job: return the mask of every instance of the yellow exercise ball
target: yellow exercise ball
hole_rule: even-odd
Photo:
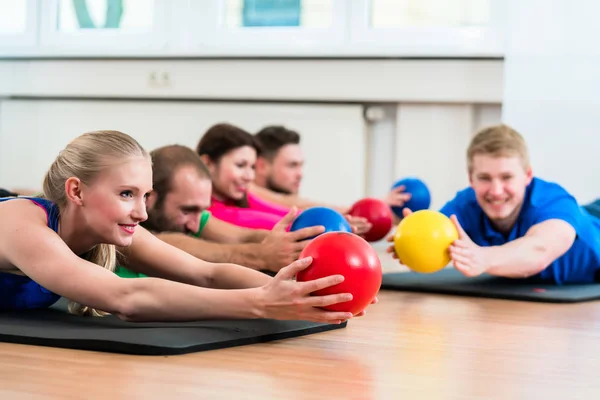
[[[407,216],[399,223],[394,236],[394,248],[402,264],[416,272],[423,273],[434,273],[444,268],[450,263],[449,247],[458,237],[458,232],[455,226],[447,216],[435,210],[419,210]]]

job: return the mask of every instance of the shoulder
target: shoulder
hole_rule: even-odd
[[[534,178],[531,183],[528,189],[528,201],[530,206],[538,211],[563,208],[578,210],[579,206],[574,196],[558,183],[548,181],[538,178]]]
[[[562,186],[558,183],[549,181],[534,177],[530,185],[530,201],[532,205],[541,205],[553,202],[560,199],[574,201],[572,202],[577,203],[575,197]]]
[[[524,217],[530,219],[532,223],[535,223],[550,219],[558,219],[566,221],[572,225],[576,226],[580,216],[582,215],[581,210],[574,196],[563,187],[557,183],[551,182],[535,177],[530,185],[528,197],[528,206],[524,213]]]
[[[226,208],[227,206],[224,201],[221,200],[214,197],[212,197],[211,200],[211,204],[208,208],[209,211],[213,211],[211,210]]]
[[[454,199],[459,201],[466,202],[476,202],[476,201],[475,193],[472,187],[467,187],[457,192]]]
[[[53,203],[46,199],[25,197],[10,198],[10,200],[0,201],[0,212],[8,214],[13,212],[31,214],[29,213],[45,215],[48,209],[56,207]]]
[[[47,226],[48,218],[48,211],[28,199],[15,198],[15,200],[0,202],[0,221],[3,221],[0,225],[0,235],[12,235],[16,230],[20,230],[39,225]]]
[[[470,187],[468,187],[459,191],[458,191],[452,199],[448,201],[440,211],[444,213],[446,209],[448,212],[457,213],[463,211],[478,209],[477,205],[477,201],[474,190]]]

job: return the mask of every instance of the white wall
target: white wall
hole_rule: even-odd
[[[366,140],[361,107],[353,105],[308,105],[166,102],[47,100],[4,100],[2,104],[3,115],[0,119],[0,181],[4,186],[40,188],[44,173],[58,152],[71,140],[80,134],[89,130],[111,129],[123,131],[135,137],[145,148],[150,150],[164,145],[179,143],[194,148],[205,131],[214,123],[230,122],[254,133],[265,125],[284,123],[302,132],[303,146],[307,149],[305,175],[302,191],[316,200],[345,204],[351,199],[357,199],[365,193],[365,181],[356,177],[365,177],[365,144]]]
[[[572,1],[558,0],[550,2],[542,0],[510,0],[506,57],[503,119],[522,133],[528,142],[535,174],[543,178],[556,181],[571,191],[581,203],[600,197],[600,171],[598,167],[600,112],[600,48],[598,44],[600,29],[597,18],[600,12],[600,3],[593,0],[581,0],[575,5]]]
[[[118,129],[133,134],[147,149],[174,142],[194,147],[202,132],[213,123],[228,121],[253,132],[268,124],[283,124],[301,132],[307,160],[306,175],[302,190],[304,196],[329,203],[348,205],[366,195],[383,196],[396,179],[405,175],[419,175],[426,179],[433,193],[433,207],[438,207],[465,184],[464,151],[471,134],[481,125],[500,122],[502,94],[502,62],[485,60],[138,60],[28,60],[0,62],[0,73],[12,78],[0,82],[0,186],[39,187],[43,173],[56,154],[70,139],[83,132],[95,129]],[[157,72],[157,81],[147,81],[151,72]],[[170,76],[168,82],[161,81],[164,71]]]
[[[0,96],[25,96],[118,97],[136,97],[201,99],[354,102],[393,102],[501,103],[503,83],[502,73],[503,63],[497,60],[247,60],[57,60],[28,60],[0,61],[0,75],[11,79],[0,79]]]
[[[431,192],[431,208],[439,209],[461,189],[469,185],[468,180],[466,157],[466,150],[473,133],[483,125],[500,123],[501,110],[499,106],[478,106],[470,104],[399,104],[397,110],[397,125],[395,145],[394,172],[395,179],[406,176],[417,176],[426,182]]]

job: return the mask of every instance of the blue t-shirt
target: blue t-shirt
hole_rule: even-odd
[[[506,235],[496,230],[477,202],[473,188],[469,187],[457,193],[454,199],[445,204],[440,211],[447,216],[455,214],[459,222],[472,241],[480,246],[493,246],[502,245],[510,241],[523,237],[532,226],[550,219],[560,219],[570,224],[576,230],[576,238],[569,250],[553,262],[549,266],[532,278],[547,282],[558,284],[573,283],[591,283],[595,281],[595,277],[600,268],[600,220],[592,216],[578,204],[575,198],[559,185],[535,177],[526,189],[523,206],[515,224],[510,232]]]
[[[0,272],[0,309],[22,309],[45,308],[50,306],[60,299],[60,296],[46,289],[28,277],[9,273]],[[59,211],[57,205],[48,200],[40,198],[27,198],[43,209],[44,209],[47,215],[47,226],[58,233]],[[10,198],[0,198],[0,202],[16,199],[14,196]]]

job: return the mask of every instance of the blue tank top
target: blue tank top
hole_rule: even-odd
[[[7,273],[0,272],[0,309],[22,309],[45,308],[50,306],[62,297],[51,292],[34,281],[29,277]],[[28,199],[43,209],[44,209],[47,215],[47,226],[58,233],[59,211],[57,205],[48,200],[40,198],[28,198]],[[0,198],[0,202],[11,200],[16,198]]]

